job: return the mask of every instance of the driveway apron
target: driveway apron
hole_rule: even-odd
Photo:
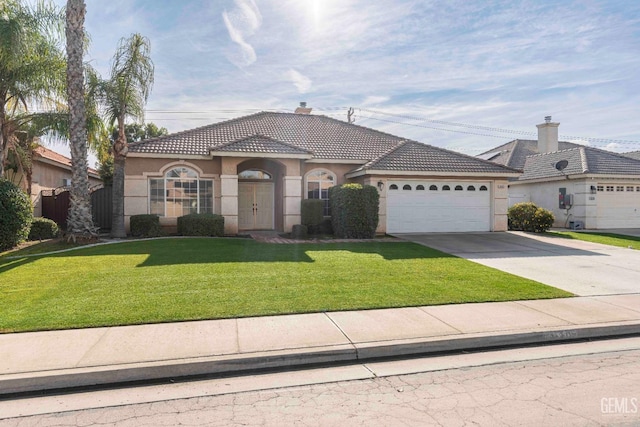
[[[418,234],[398,234],[394,236],[407,240],[519,276],[527,278],[568,291],[580,296],[631,294],[640,292],[640,250],[616,247],[581,241],[519,232],[487,232],[483,233],[440,233]]]

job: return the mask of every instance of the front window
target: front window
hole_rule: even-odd
[[[186,167],[179,167],[170,170],[165,174],[164,178],[150,179],[150,213],[168,217],[178,217],[193,213],[213,213],[213,180],[200,180],[196,172]]]
[[[306,177],[306,198],[311,199],[320,199],[324,201],[324,209],[323,213],[325,217],[331,215],[329,204],[329,188],[336,184],[336,176],[330,172],[323,170],[315,170],[308,173]]]

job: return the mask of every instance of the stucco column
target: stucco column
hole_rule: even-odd
[[[283,224],[284,232],[291,232],[293,225],[301,223],[301,211],[302,189],[302,176],[286,176],[284,179],[284,209],[283,213],[284,219]]]
[[[493,200],[493,222],[492,231],[507,231],[508,227],[508,219],[507,215],[508,203],[508,181],[496,180],[493,184],[493,190],[492,194]]]
[[[224,225],[224,233],[230,235],[234,235],[238,233],[238,175],[220,175],[221,185],[221,215],[223,215],[225,220]]]

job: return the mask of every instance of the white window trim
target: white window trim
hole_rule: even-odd
[[[196,174],[195,178],[197,187],[197,212],[200,212],[200,181],[211,181],[212,200],[211,209],[212,213],[215,213],[215,180],[211,177],[203,177],[202,169],[181,163],[173,163],[164,168],[161,175],[155,176],[148,176],[147,179],[148,192],[147,203],[147,213],[151,214],[151,189],[150,180],[163,180],[164,197],[163,204],[163,212],[162,217],[169,218],[178,218],[176,217],[171,217],[167,216],[167,195],[166,197],[167,180],[174,180],[178,178],[167,178],[167,174],[172,170],[182,168],[192,171]]]

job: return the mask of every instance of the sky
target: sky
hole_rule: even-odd
[[[88,0],[85,27],[91,38],[87,59],[105,78],[119,40],[137,32],[149,39],[156,80],[147,104],[145,119],[175,132],[262,111],[292,112],[303,101],[316,113],[347,121],[347,109],[353,107],[357,124],[474,156],[513,139],[536,139],[537,125],[550,115],[558,123],[561,138],[619,152],[640,150],[640,2],[627,0],[536,1],[446,0]],[[54,0],[63,7],[65,0]]]

